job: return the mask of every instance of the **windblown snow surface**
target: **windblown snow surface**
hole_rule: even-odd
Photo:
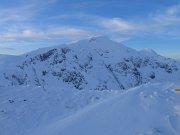
[[[180,95],[174,91],[170,85],[164,84],[149,84],[134,88],[124,93],[119,94],[101,102],[91,105],[87,107],[81,111],[62,120],[56,120],[45,127],[35,132],[35,135],[122,135],[120,134],[127,135],[179,135],[180,131]]]
[[[175,91],[180,82],[180,64],[178,61],[161,56],[150,49],[146,49],[141,51],[137,51],[110,40],[104,37],[96,37],[90,39],[84,40],[68,45],[57,46],[49,48],[40,49],[23,55],[17,56],[0,55],[0,135],[180,135],[180,92]]]

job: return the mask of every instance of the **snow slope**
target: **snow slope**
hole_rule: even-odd
[[[111,98],[98,103],[88,107],[84,109],[84,110],[62,120],[57,119],[52,123],[48,124],[43,128],[32,133],[34,135],[122,135],[179,135],[180,131],[180,93],[176,93],[172,88],[172,85],[166,84],[147,84],[130,90],[122,94],[117,95]]]
[[[62,119],[79,111],[87,106],[92,104],[98,101],[106,98],[116,94],[118,92],[116,91],[107,90],[103,91],[96,91],[90,90],[80,91],[76,89],[66,89],[50,86],[45,90],[41,87],[23,86],[18,86],[14,87],[11,86],[7,87],[0,87],[0,135],[26,135],[32,131],[41,127],[49,123],[50,123],[56,119]]]

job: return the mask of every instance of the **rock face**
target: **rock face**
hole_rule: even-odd
[[[1,59],[3,62],[0,68],[0,86],[15,85],[33,85],[40,86],[45,88],[48,85],[54,85],[62,87],[75,88],[80,90],[83,89],[92,89],[96,90],[115,89],[126,89],[146,83],[154,81],[161,81],[180,80],[180,64],[174,60],[162,57],[151,50],[150,52],[149,50],[137,51],[126,47],[118,43],[112,41],[107,38],[103,37],[97,37],[89,39],[80,41],[79,42],[67,45],[63,45],[50,48],[39,49],[39,50],[16,57],[8,57]]]

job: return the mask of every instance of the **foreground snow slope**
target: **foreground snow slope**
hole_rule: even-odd
[[[50,86],[44,90],[42,87],[23,86],[10,87],[0,87],[0,135],[26,135],[32,131],[50,123],[56,119],[63,119],[68,116],[72,115],[74,113],[79,111],[85,107],[98,101],[106,98],[117,93],[119,91],[112,91],[108,90],[100,91],[88,90],[84,90],[80,91],[76,89],[65,89],[57,87]]]
[[[141,86],[137,88],[132,89],[125,93],[117,96],[112,97],[112,98],[88,107],[76,114],[66,118],[62,120],[55,120],[55,122],[51,123],[47,126],[43,127],[37,131],[30,134],[37,135],[180,135],[180,93],[176,93],[172,88],[172,87],[166,84],[146,84],[148,85]]]

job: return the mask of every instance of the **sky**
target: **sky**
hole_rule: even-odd
[[[151,48],[160,54],[169,57],[180,59],[180,0],[0,0],[0,54],[4,54],[17,55],[37,49],[49,46],[59,45],[65,43],[69,43],[90,37],[103,35],[108,37],[115,41],[121,42],[126,46],[140,50],[144,48]]]

